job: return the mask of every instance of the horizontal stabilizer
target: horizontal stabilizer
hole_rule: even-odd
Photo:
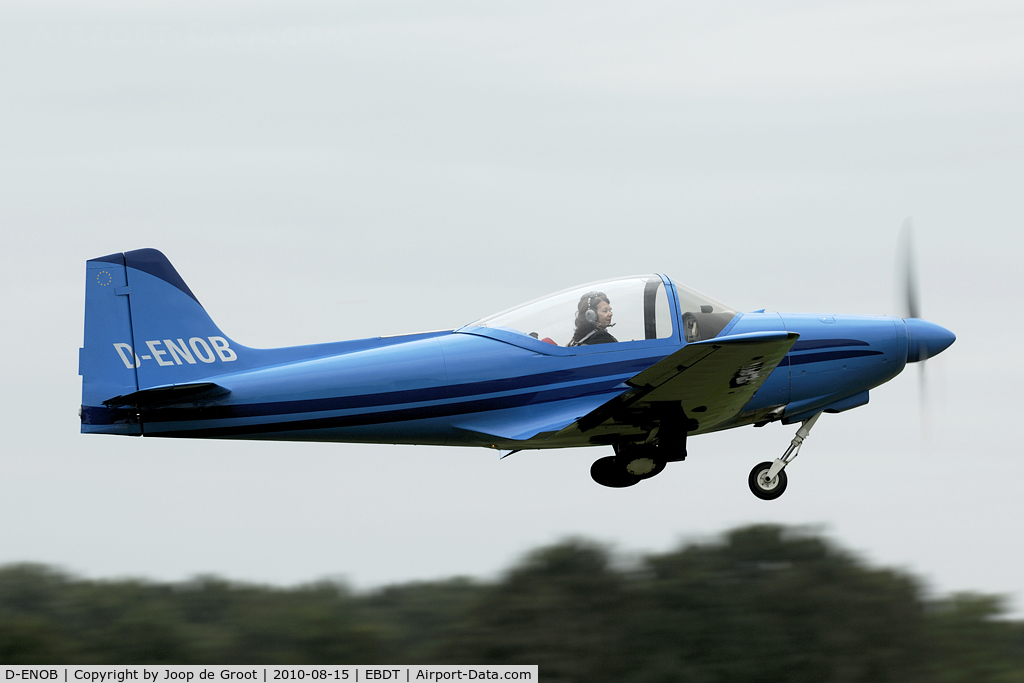
[[[204,382],[161,386],[151,388],[112,398],[102,402],[109,408],[127,406],[150,407],[160,407],[195,403],[199,401],[208,400],[228,394],[230,390],[214,383]]]

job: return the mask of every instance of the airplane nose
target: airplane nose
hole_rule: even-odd
[[[955,341],[956,337],[952,332],[936,324],[917,318],[902,319],[906,326],[908,339],[908,349],[907,362],[916,362],[923,361],[940,353],[947,348]]]

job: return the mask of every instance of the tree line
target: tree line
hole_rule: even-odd
[[[714,682],[723,681],[1024,682],[1024,623],[1006,617],[1004,601],[994,595],[962,594],[937,599],[928,596],[920,580],[905,572],[871,566],[818,534],[777,525],[739,528],[712,542],[687,544],[669,553],[649,555],[627,564],[599,544],[577,539],[534,550],[497,580],[486,582],[464,578],[403,584],[359,594],[334,581],[289,588],[239,584],[211,576],[180,583],[84,580],[38,564],[0,567],[0,663],[347,664],[538,664],[543,681]]]

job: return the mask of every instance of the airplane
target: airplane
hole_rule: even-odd
[[[870,390],[896,377],[906,365],[932,358],[956,341],[953,332],[917,317],[790,314],[764,311],[740,312],[658,274],[624,277],[574,287],[480,319],[458,329],[269,349],[243,347],[221,331],[166,257],[156,249],[140,249],[87,260],[84,341],[78,360],[82,385],[81,433],[159,437],[443,445],[494,448],[503,457],[522,450],[601,446],[613,451],[592,463],[591,476],[596,483],[613,488],[630,487],[685,459],[689,437],[749,425],[800,424],[785,454],[754,466],[747,480],[752,494],[764,500],[776,499],[787,489],[787,469],[820,416],[866,405]]]

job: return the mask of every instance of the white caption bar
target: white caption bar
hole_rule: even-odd
[[[221,666],[216,665],[4,665],[0,667],[1,683],[148,683],[211,683],[252,681],[259,683],[322,683],[341,681],[356,683],[372,682],[405,683],[455,681],[538,681],[538,665],[361,665],[357,666],[303,665],[288,666],[242,665]]]

